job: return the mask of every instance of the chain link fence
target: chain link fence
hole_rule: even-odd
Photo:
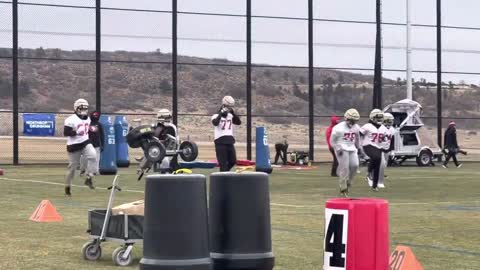
[[[156,110],[169,107],[174,113],[182,139],[191,139],[200,144],[200,159],[214,159],[210,117],[218,108],[223,95],[232,95],[237,101],[236,111],[242,116],[243,124],[235,130],[239,158],[254,158],[255,126],[267,126],[271,145],[287,139],[291,150],[310,151],[316,161],[330,160],[324,134],[332,115],[342,115],[347,108],[356,107],[364,117],[372,109],[376,27],[380,22],[382,37],[382,99],[384,106],[406,97],[405,63],[406,43],[406,1],[382,1],[380,21],[376,16],[376,2],[371,0],[304,0],[300,1],[244,0],[229,1],[213,0],[127,1],[105,0],[1,0],[0,9],[0,164],[66,163],[65,140],[61,133],[64,118],[71,112],[73,102],[78,98],[86,98],[92,107],[110,115],[124,114],[132,125],[138,119],[146,123],[152,123]],[[436,135],[443,132],[449,121],[457,121],[459,142],[470,154],[463,159],[480,161],[480,150],[477,134],[480,130],[480,73],[478,69],[480,40],[473,38],[480,29],[475,8],[465,10],[450,0],[412,1],[412,26],[413,96],[423,107],[426,126],[423,131],[432,145],[442,139]],[[23,113],[53,112],[56,116],[56,132],[54,137],[28,137],[23,134]],[[441,61],[438,62],[438,28],[442,36]],[[437,106],[438,88],[442,99],[440,114]],[[440,88],[437,77],[437,67],[442,69]],[[18,117],[18,128],[13,128],[14,118]],[[133,150],[131,157],[141,154]],[[442,20],[437,20],[438,10]]]

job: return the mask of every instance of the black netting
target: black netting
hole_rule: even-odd
[[[172,74],[173,49],[172,2],[148,0],[132,1],[101,0],[100,75],[97,82],[96,49],[96,0],[26,0],[18,2],[18,75],[20,150],[20,162],[66,162],[64,142],[60,130],[74,100],[81,97],[86,98],[95,108],[98,82],[100,91],[102,112],[110,114],[125,114],[132,125],[153,123],[157,109],[164,108],[171,109],[174,84]],[[201,159],[214,158],[210,117],[217,109],[224,95],[233,95],[237,102],[236,108],[244,123],[236,129],[239,157],[246,157],[247,23],[245,1],[226,2],[218,0],[196,1],[178,1],[177,33],[178,69],[177,83],[179,132],[182,138],[189,138],[201,144]],[[251,33],[252,79],[252,133],[255,139],[255,126],[266,126],[272,143],[287,139],[296,150],[308,150],[309,92],[308,1],[276,1],[273,7],[269,0],[252,1]],[[313,56],[314,141],[317,159],[329,158],[326,150],[324,134],[331,115],[342,115],[347,108],[358,108],[364,121],[373,104],[373,73],[375,61],[376,17],[376,2],[363,0],[313,0]],[[467,5],[474,6],[473,0],[466,0],[462,6],[447,0],[442,2],[442,100],[443,130],[450,120],[458,122],[461,143],[474,152],[476,132],[480,125],[480,108],[477,103],[480,97],[479,42],[474,37],[479,29],[474,10],[461,8]],[[411,1],[412,40],[413,98],[423,106],[425,130],[434,134],[437,128],[437,59],[436,0]],[[406,69],[407,3],[403,1],[382,1],[382,102],[385,106],[407,97]],[[3,124],[0,163],[12,161],[11,137],[13,132],[13,42],[12,1],[0,1],[0,117]],[[23,115],[27,112],[56,112],[57,131],[54,137],[30,138],[23,135]]]
[[[96,57],[94,53],[95,47],[95,10],[92,8],[82,8],[60,7],[19,4],[18,11],[19,20],[18,24],[19,30],[18,38],[19,42],[19,47],[24,50],[19,51],[19,57],[33,58],[68,59],[85,59],[92,60]]]

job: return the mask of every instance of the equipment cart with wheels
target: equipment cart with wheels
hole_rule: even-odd
[[[102,253],[101,242],[112,242],[119,243],[121,246],[115,249],[112,254],[112,259],[115,264],[119,266],[129,266],[133,261],[133,254],[132,256],[133,245],[143,241],[143,223],[144,217],[139,215],[130,215],[126,214],[118,215],[113,215],[111,210],[116,191],[121,191],[121,188],[117,185],[118,175],[114,179],[112,186],[108,187],[111,191],[108,203],[107,209],[96,209],[88,211],[88,228],[87,232],[91,240],[84,244],[82,248],[82,253],[85,260],[95,261],[101,257]]]
[[[434,165],[433,160],[436,158],[442,157],[442,152],[440,148],[431,137],[429,131],[424,128],[424,124],[421,118],[423,107],[417,102],[409,99],[405,99],[386,106],[383,111],[391,113],[394,117],[394,122],[393,127],[395,128],[394,141],[394,150],[392,154],[393,163],[400,165],[405,161],[409,159],[415,159],[418,166],[429,166]]]

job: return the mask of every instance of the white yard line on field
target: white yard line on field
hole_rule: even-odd
[[[451,181],[450,179],[446,179],[444,175],[432,176],[423,176],[424,175],[420,176],[412,177],[407,176],[403,176],[398,180],[418,180],[420,181],[424,179],[436,179],[444,181]],[[468,175],[470,176],[474,176],[477,174],[473,173],[472,173]],[[394,179],[387,179],[387,181],[397,181]]]
[[[51,185],[55,185],[64,186],[64,183],[53,182],[36,180],[26,179],[20,179],[10,178],[0,177],[0,180],[9,181],[19,182],[34,183]],[[135,193],[144,193],[144,191],[136,190],[122,189],[122,191],[130,192]],[[72,186],[82,188],[89,188],[86,186],[73,184]],[[96,187],[99,189],[107,189],[107,187]]]
[[[390,206],[398,206],[419,205],[440,205],[445,204],[449,205],[462,204],[470,204],[468,205],[480,203],[480,201],[433,201],[431,202],[407,202],[389,203]],[[294,208],[314,208],[325,207],[322,205],[295,205],[287,204],[271,203],[271,206],[287,207]]]
[[[467,204],[472,205],[470,204],[480,203],[480,201],[443,201],[421,202],[398,202],[388,203],[392,206],[413,205],[427,205],[448,204],[452,205],[455,204]],[[65,186],[63,183],[45,181],[28,179],[18,179],[12,178],[0,177],[0,180],[16,182],[33,183],[51,185]],[[296,205],[290,204],[272,203],[269,205],[274,206],[292,208],[314,208],[325,207],[322,205]],[[138,190],[122,189],[122,191],[130,192],[135,193],[144,193],[144,191]],[[73,185],[71,186],[82,188],[88,188],[87,186],[79,185]],[[106,187],[96,187],[102,189],[106,189]]]
[[[471,204],[480,203],[480,201],[440,201],[436,202],[404,202],[394,203],[390,203],[390,205],[426,205],[445,204]]]
[[[319,206],[313,205],[298,205],[284,204],[274,203],[270,203],[271,206],[289,207],[294,208],[315,208]]]

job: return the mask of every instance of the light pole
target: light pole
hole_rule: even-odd
[[[407,99],[412,99],[413,96],[412,91],[412,72],[411,55],[412,51],[411,46],[411,5],[410,0],[406,0],[406,15],[407,19],[406,26],[407,27],[406,32],[407,32],[406,39],[407,44],[406,49],[406,63],[407,73],[406,77],[407,83]]]

